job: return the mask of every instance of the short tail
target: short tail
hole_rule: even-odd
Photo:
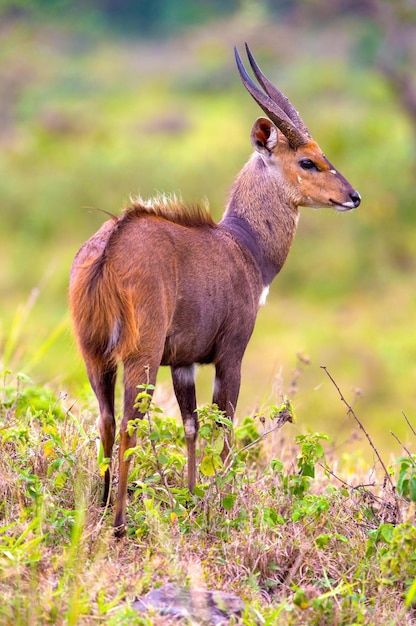
[[[70,306],[76,338],[84,357],[112,363],[134,351],[138,343],[138,331],[132,295],[130,291],[120,288],[120,281],[106,261],[106,254],[96,257],[92,262],[80,265],[75,269],[69,292],[69,298]]]

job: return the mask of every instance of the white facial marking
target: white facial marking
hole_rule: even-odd
[[[267,298],[269,291],[269,286],[265,286],[267,287],[264,287],[259,300],[259,306],[264,306],[266,303]]]
[[[335,169],[332,169],[328,171],[330,172],[330,173],[334,175],[338,173],[337,172]]]
[[[302,183],[302,179],[301,176],[298,176],[297,178],[299,183]]]

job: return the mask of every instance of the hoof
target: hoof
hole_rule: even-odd
[[[125,524],[120,524],[122,525],[114,526],[114,535],[117,540],[119,540],[125,537],[126,535],[126,531]]]

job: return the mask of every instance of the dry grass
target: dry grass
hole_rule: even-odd
[[[0,530],[0,622],[18,624],[83,624],[104,623],[170,624],[168,617],[138,615],[129,607],[137,596],[169,581],[182,587],[219,589],[236,594],[248,604],[241,624],[412,624],[415,611],[405,605],[405,596],[412,578],[416,578],[414,507],[383,484],[385,476],[349,475],[348,486],[323,469],[337,464],[319,455],[322,438],[312,435],[295,445],[278,429],[242,454],[231,472],[212,477],[201,476],[202,493],[191,500],[180,482],[169,478],[176,509],[171,510],[158,477],[149,473],[146,489],[133,472],[133,491],[130,495],[128,539],[118,542],[113,539],[111,511],[103,512],[97,505],[100,482],[95,453],[95,431],[88,408],[79,415],[49,401],[34,409],[32,396],[21,387],[5,386],[0,425],[3,447],[0,462],[1,525]],[[180,439],[163,444],[167,455],[176,455],[183,445]],[[300,462],[313,462],[316,477],[301,476]],[[249,426],[257,430],[271,426],[252,419]],[[224,507],[224,493],[234,497],[233,504]],[[397,502],[402,516],[400,525],[394,518]],[[272,461],[280,450],[281,465]],[[136,456],[136,470],[140,471],[140,455]],[[375,538],[380,529],[386,534]],[[370,483],[374,486],[352,488]],[[220,481],[227,475],[226,486]]]

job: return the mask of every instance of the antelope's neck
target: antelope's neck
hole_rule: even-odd
[[[283,266],[288,254],[296,231],[298,220],[298,209],[285,196],[284,189],[276,176],[272,176],[268,168],[261,159],[254,157],[246,165],[241,172],[232,190],[231,198],[222,220],[219,225],[229,232],[244,248],[249,250],[258,265],[262,275],[264,286],[268,286]]]

